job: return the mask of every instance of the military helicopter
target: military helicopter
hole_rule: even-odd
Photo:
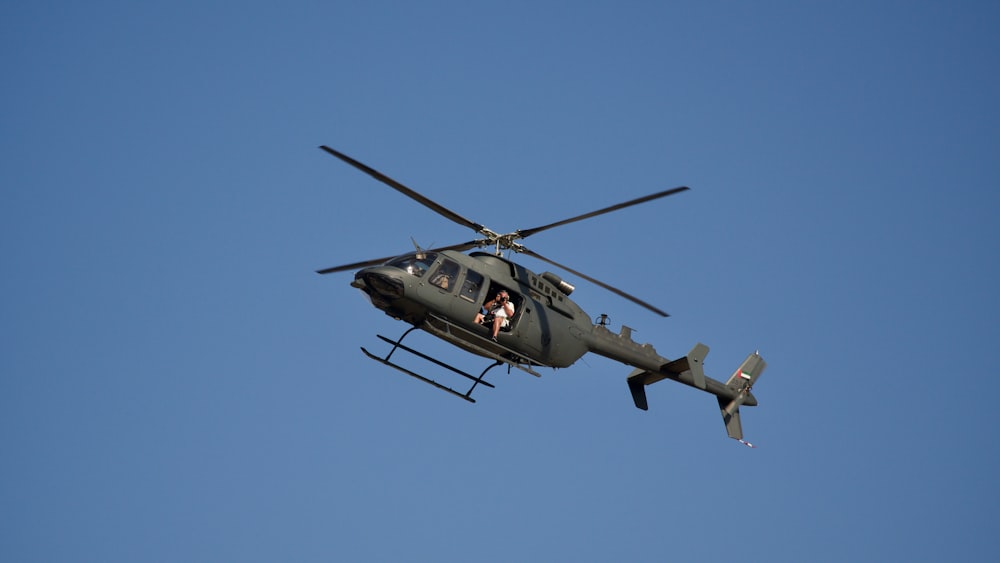
[[[657,354],[652,345],[633,342],[630,328],[623,325],[617,335],[608,330],[608,317],[602,314],[595,321],[569,298],[575,287],[553,272],[535,273],[502,255],[506,251],[528,255],[610,291],[660,316],[669,316],[664,311],[621,290],[543,256],[525,247],[518,241],[547,230],[686,191],[688,187],[673,188],[538,227],[501,234],[460,215],[374,169],[324,144],[322,150],[443,216],[478,233],[482,238],[438,248],[422,249],[414,242],[415,250],[401,255],[378,258],[317,270],[320,275],[357,269],[351,285],[364,293],[375,308],[412,326],[397,339],[376,335],[392,347],[384,357],[360,348],[367,357],[474,404],[472,394],[478,386],[495,387],[484,378],[493,367],[506,365],[540,378],[537,368],[567,368],[589,351],[635,368],[625,379],[637,409],[649,410],[645,387],[668,378],[716,396],[728,436],[752,448],[743,438],[739,407],[758,405],[750,389],[767,365],[757,352],[750,354],[725,383],[705,376],[702,364],[710,348],[698,342],[687,355],[672,361]],[[477,377],[406,345],[402,341],[417,328],[491,362]],[[464,393],[391,361],[397,350],[409,353],[473,382]],[[513,313],[499,323],[490,311],[503,301],[513,306]],[[492,248],[492,252],[463,252],[479,248]]]

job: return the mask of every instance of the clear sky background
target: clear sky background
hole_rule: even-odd
[[[145,2],[11,2],[0,9],[0,252],[0,560],[13,562],[214,561],[980,561],[994,558],[1000,496],[996,404],[1000,258],[1000,9],[995,2]],[[498,232],[532,227],[682,184],[687,193],[539,234],[527,246],[667,309],[666,320],[570,275],[576,301],[594,318],[604,312],[669,358],[683,355],[699,340],[712,347],[705,371],[722,380],[756,348],[770,364],[754,390],[762,405],[742,412],[750,450],[727,438],[713,397],[668,381],[649,387],[650,411],[635,410],[624,381],[631,368],[594,355],[540,378],[497,372],[472,406],[364,358],[358,348],[385,349],[375,335],[399,336],[407,327],[371,307],[343,274],[318,276],[314,269],[408,251],[411,236],[426,247],[467,241],[474,235],[316,149],[328,143]],[[485,363],[422,333],[410,343],[471,371]],[[514,257],[536,272],[550,267]]]

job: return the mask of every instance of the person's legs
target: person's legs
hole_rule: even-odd
[[[494,318],[492,336],[494,340],[496,339],[504,320],[502,317],[498,316]]]

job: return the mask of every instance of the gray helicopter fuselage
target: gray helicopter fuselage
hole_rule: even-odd
[[[507,328],[498,335],[499,345],[536,364],[552,367],[569,367],[592,348],[588,345],[594,328],[588,315],[567,296],[573,289],[550,271],[539,275],[513,262],[488,253],[474,252],[469,255],[449,250],[438,252],[413,252],[393,259],[382,265],[366,268],[357,272],[352,285],[362,290],[375,306],[390,316],[425,329],[428,323],[440,326],[442,320],[458,330],[428,331],[460,346],[466,341],[476,348],[489,347],[489,328],[474,322],[484,305],[501,289],[508,291],[516,311]]]
[[[539,275],[513,262],[491,254],[476,252],[467,255],[451,250],[439,252],[414,252],[394,258],[384,264],[359,270],[352,285],[362,290],[375,306],[393,318],[409,323],[472,353],[486,357],[503,356],[512,363],[561,368],[570,366],[586,353],[591,352],[637,368],[633,374],[647,384],[669,377],[681,383],[704,390],[728,401],[739,399],[741,404],[756,406],[756,398],[748,392],[706,377],[696,378],[690,368],[691,356],[673,361],[659,355],[651,344],[632,341],[630,328],[625,326],[616,334],[608,330],[603,322],[592,324],[588,315],[567,296],[574,288],[549,271]],[[499,342],[489,340],[490,329],[475,322],[477,313],[484,311],[483,306],[500,290],[506,290],[515,304],[515,312],[508,330],[499,333]],[[707,350],[698,353],[700,362]]]

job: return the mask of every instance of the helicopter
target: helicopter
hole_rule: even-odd
[[[569,297],[576,287],[550,270],[538,274],[503,256],[504,251],[530,256],[616,294],[664,318],[669,314],[653,305],[619,289],[530,250],[519,241],[543,231],[687,191],[686,186],[669,189],[545,225],[503,234],[466,218],[342,152],[323,145],[318,148],[455,223],[474,230],[481,238],[442,247],[423,249],[414,240],[411,252],[316,270],[321,275],[356,270],[350,285],[360,290],[374,306],[392,318],[412,325],[398,339],[375,335],[392,348],[383,357],[361,347],[366,357],[474,404],[472,394],[479,386],[496,387],[484,378],[493,367],[507,365],[539,378],[538,368],[567,368],[589,352],[618,361],[634,369],[625,378],[636,408],[649,410],[645,387],[668,378],[716,396],[728,436],[751,448],[755,446],[744,440],[739,406],[757,406],[752,387],[767,365],[758,352],[751,353],[725,382],[705,376],[703,365],[710,348],[699,342],[684,356],[673,360],[660,356],[651,344],[634,342],[631,328],[623,325],[617,334],[608,329],[608,315],[601,314],[595,321]],[[477,376],[402,343],[417,328],[470,353],[492,362]],[[465,393],[405,367],[392,359],[397,350],[408,353],[472,382]],[[496,304],[505,302],[503,314]],[[466,250],[489,248],[488,252]]]

